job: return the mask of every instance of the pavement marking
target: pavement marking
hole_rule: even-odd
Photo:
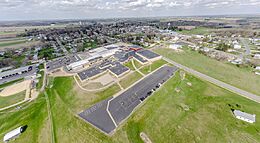
[[[117,129],[118,126],[115,121],[112,115],[109,110],[110,100],[111,102],[114,98],[115,97],[111,98],[108,102],[106,110],[111,119]]]

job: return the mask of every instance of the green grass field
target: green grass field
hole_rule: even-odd
[[[168,63],[167,62],[161,59],[162,60],[158,60],[149,65],[143,67],[139,70],[144,74],[147,74],[157,69],[163,65]]]
[[[47,118],[47,111],[46,104],[44,96],[40,95],[36,100],[29,104],[25,104],[21,107],[24,109],[18,111],[6,112],[0,113],[0,123],[1,121],[0,130],[0,138],[3,139],[4,134],[11,130],[12,130],[20,126],[27,125],[28,125],[28,127],[26,131],[17,139],[12,142],[28,143],[39,142],[39,138],[46,138],[46,136],[41,136],[42,134],[41,133],[43,129],[44,131],[44,125]],[[49,133],[45,133],[48,134],[49,136]]]
[[[237,87],[259,95],[260,95],[260,87],[259,89],[260,81],[260,77],[256,75],[252,72],[250,68],[240,68],[228,63],[221,62],[198,53],[198,52],[193,51],[186,49],[182,49],[185,51],[183,52],[178,52],[178,53],[172,50],[168,49],[155,49],[155,53],[156,52],[175,61],[188,67],[198,71],[215,78],[222,81],[230,84]]]
[[[142,67],[142,64],[140,63],[136,60],[134,60],[135,67],[138,68]]]
[[[189,35],[189,34],[204,35],[209,34],[214,30],[209,28],[203,27],[198,27],[196,28],[195,28],[191,30],[187,30],[177,31],[178,33],[185,34]]]
[[[77,117],[76,114],[94,104],[114,94],[120,90],[116,85],[102,92],[96,93],[87,93],[79,90],[74,84],[73,78],[69,77],[60,77],[54,79],[52,88],[47,89],[47,93],[50,100],[51,109],[54,131],[53,135],[56,142],[69,143],[73,142],[110,143],[140,143],[142,142],[139,136],[139,132],[145,132],[154,143],[191,142],[260,142],[260,124],[259,120],[260,114],[260,105],[254,102],[225,90],[209,83],[198,79],[187,74],[185,80],[181,80],[178,71],[175,76],[171,79],[148,99],[126,122],[120,125],[116,133],[110,137],[107,136],[97,130]],[[14,142],[25,142],[29,143],[42,142],[46,143],[50,142],[51,134],[49,119],[47,121],[47,110],[46,101],[43,95],[40,95],[39,98],[23,110],[10,113],[0,113],[0,122],[5,124],[0,125],[0,138],[2,138],[5,132],[21,125],[28,124],[28,129]],[[255,124],[251,124],[235,119],[232,114],[231,108],[242,110],[249,113],[256,114],[257,119]],[[187,82],[193,83],[191,87],[187,85]],[[175,88],[181,89],[176,93]]]
[[[38,78],[39,82],[37,83],[36,88],[37,90],[41,90],[39,89],[41,88],[43,84],[44,72],[45,71],[41,71],[37,74],[40,74],[42,76]]]
[[[6,107],[19,102],[24,100],[25,96],[25,91],[9,96],[5,97],[0,97],[0,108]]]
[[[17,34],[21,33],[22,32],[14,31],[0,31],[0,35],[4,35]]]
[[[16,41],[10,41],[4,42],[0,42],[0,47],[4,47],[9,46],[20,44],[26,43],[26,40],[20,40]]]
[[[128,67],[130,70],[135,70],[132,64],[131,60],[129,61],[125,63],[124,62],[124,66]]]
[[[142,78],[142,75],[139,73],[135,71],[135,72],[132,73],[128,75],[121,80],[119,81],[121,82],[119,82],[122,87],[125,88],[129,87],[131,85],[137,81]]]

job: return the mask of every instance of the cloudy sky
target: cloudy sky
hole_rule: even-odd
[[[9,20],[31,20],[54,19],[77,19],[100,18],[126,17],[130,17],[169,16],[179,16],[202,15],[211,15],[234,14],[260,14],[260,0],[0,0],[0,21]]]

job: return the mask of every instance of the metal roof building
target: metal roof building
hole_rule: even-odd
[[[6,134],[5,135],[3,141],[6,142],[7,142],[18,137],[25,129],[27,127],[24,126],[20,126],[22,127],[19,127],[11,131]]]
[[[239,110],[234,110],[233,112],[236,118],[250,123],[254,123],[256,120],[256,115],[255,114],[251,114],[243,112]]]

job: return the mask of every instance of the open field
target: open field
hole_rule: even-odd
[[[142,75],[139,73],[135,71],[135,72],[132,73],[126,76],[122,79],[121,79],[119,83],[120,83],[120,84],[123,88],[127,88],[128,87],[137,81],[142,78]]]
[[[15,41],[10,41],[0,42],[0,49],[16,49],[29,47],[38,45],[42,42],[38,41],[32,41],[28,42],[27,40],[19,40]]]
[[[225,82],[234,86],[253,93],[259,95],[260,95],[260,87],[259,89],[260,81],[260,77],[256,75],[252,72],[250,68],[240,68],[233,65],[229,63],[226,63],[215,60],[191,50],[187,49],[182,49],[186,52],[177,53],[172,50],[168,49],[162,49],[155,49],[155,53],[156,52],[183,65],[191,68],[219,80]]]
[[[39,80],[36,86],[36,89],[39,90],[41,89],[39,88],[41,88],[43,84],[44,72],[45,71],[41,71],[37,74],[40,74],[42,76],[37,79]]]
[[[260,112],[258,109],[260,105],[254,102],[208,83],[189,75],[183,80],[181,80],[178,72],[176,76],[171,79],[160,89],[152,96],[124,123],[112,137],[108,137],[98,131],[90,125],[75,116],[78,112],[114,94],[120,90],[116,85],[102,92],[96,93],[87,93],[79,90],[74,84],[73,78],[69,77],[63,77],[55,78],[53,82],[53,87],[47,90],[50,101],[54,130],[54,137],[56,142],[101,142],[110,143],[114,142],[131,143],[129,142],[141,143],[142,141],[139,135],[143,131],[154,143],[161,142],[231,142],[260,142],[260,121],[259,123]],[[28,124],[28,129],[14,142],[49,142],[51,134],[49,124],[49,120],[47,120],[47,110],[45,98],[40,94],[39,98],[23,110],[11,113],[0,114],[0,121],[4,123],[0,127],[0,137],[2,138],[5,132],[18,126]],[[251,124],[235,119],[231,112],[231,108],[239,109],[249,113],[256,114],[257,119],[255,124]],[[175,91],[176,88],[180,89],[180,93]],[[193,83],[188,87],[187,82]]]
[[[16,41],[10,41],[4,42],[0,42],[0,47],[4,47],[9,46],[20,44],[26,43],[27,40],[20,40]]]
[[[163,65],[169,63],[165,61],[161,59],[162,60],[158,60],[149,65],[147,65],[141,68],[140,70],[143,74],[147,74],[157,69]]]
[[[24,100],[25,96],[25,93],[27,92],[23,91],[22,92],[16,93],[16,94],[4,97],[0,97],[0,108],[6,107],[19,102]]]
[[[178,33],[185,34],[189,34],[187,35],[192,34],[199,35],[210,34],[211,31],[212,33],[214,29],[212,29],[204,27],[198,27],[196,28],[195,28],[191,30],[186,30],[178,31]]]
[[[45,98],[41,95],[39,95],[39,98],[29,104],[27,103],[22,106],[24,109],[16,111],[10,112],[0,113],[0,120],[1,124],[0,129],[0,138],[3,139],[4,134],[9,131],[23,125],[28,125],[28,127],[24,134],[19,137],[19,138],[14,141],[17,142],[22,142],[20,143],[29,142],[39,142],[40,137],[41,138],[46,138],[46,136],[40,136],[42,130],[44,130],[43,128],[45,123],[44,122],[47,118],[47,112]]]

